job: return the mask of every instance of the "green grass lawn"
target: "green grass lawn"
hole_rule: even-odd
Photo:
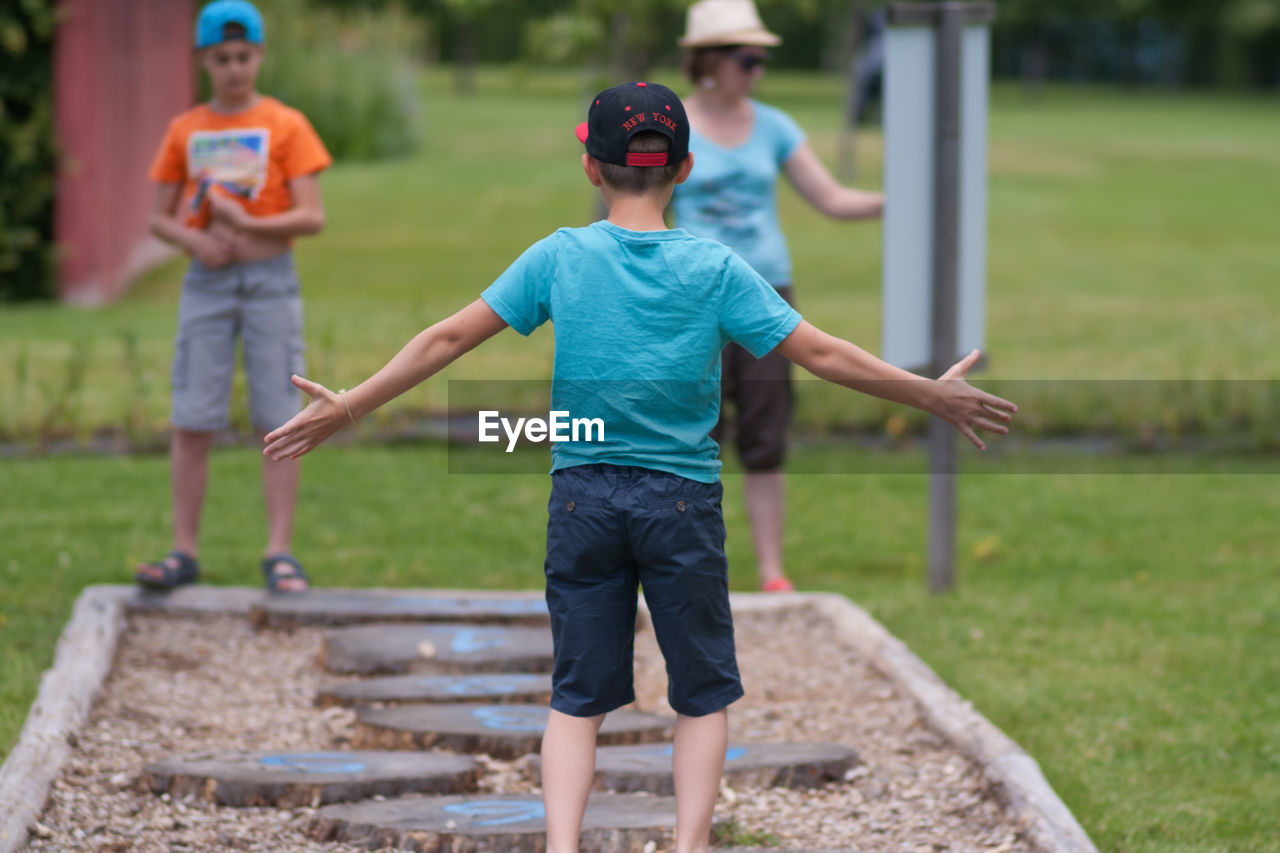
[[[865,475],[793,475],[786,555],[802,588],[842,591],[869,608],[987,716],[1028,749],[1104,851],[1255,851],[1280,835],[1280,542],[1272,532],[1280,503],[1274,458],[1187,466],[1184,473],[1151,474],[1150,464],[1117,462],[1119,474],[969,474],[961,479],[960,587],[937,599],[923,593],[925,482],[910,455],[878,460]],[[988,342],[992,376],[1007,379],[1276,379],[1280,265],[1273,214],[1280,191],[1280,117],[1273,100],[1053,90],[1031,103],[1013,89],[996,89],[992,105]],[[422,326],[473,299],[523,248],[561,224],[585,224],[594,206],[571,134],[584,102],[576,79],[566,75],[522,79],[502,69],[483,72],[474,99],[452,97],[447,73],[423,75],[429,144],[411,161],[336,166],[322,181],[329,217],[324,235],[299,242],[312,376],[333,386],[358,382]],[[441,447],[328,448],[307,462],[296,549],[322,584],[538,587],[546,476],[451,476]],[[127,580],[134,560],[155,556],[167,544],[168,490],[164,458],[141,457],[4,459],[0,475],[0,749],[15,737],[75,596],[88,583]],[[154,271],[123,301],[98,311],[10,305],[0,312],[0,435],[31,437],[43,423],[81,435],[101,426],[160,432],[167,408],[167,374],[181,264]],[[880,227],[824,221],[784,189],[781,214],[793,249],[801,307],[819,326],[879,349]],[[262,512],[252,452],[216,454],[202,552],[209,583],[255,584]],[[552,335],[544,329],[528,341],[506,332],[395,406],[443,407],[449,379],[542,378],[550,373]],[[828,164],[834,162],[841,91],[838,79],[770,74],[760,95],[792,112]],[[736,478],[729,476],[726,503],[733,585],[748,590],[753,573]],[[800,416],[812,424],[843,418],[854,398],[805,383]],[[867,471],[866,455],[818,448],[801,452],[794,471]],[[882,146],[877,132],[857,140],[859,185],[878,187]],[[1027,420],[1080,414],[1063,403],[1059,412],[1025,412]]]
[[[914,474],[794,475],[789,480],[788,562],[801,588],[841,591],[868,608],[979,709],[1041,761],[1047,776],[1104,851],[1257,851],[1280,833],[1280,741],[1280,546],[1272,521],[1280,512],[1279,463],[1270,462],[1258,474],[966,475],[960,482],[959,586],[951,596],[929,597],[923,583],[925,478]],[[547,477],[447,474],[448,454],[439,446],[325,448],[307,460],[296,549],[321,584],[528,588],[540,586]],[[157,457],[59,458],[7,461],[0,468],[0,540],[5,542],[0,616],[0,746],[14,738],[75,596],[87,583],[128,581],[130,563],[163,549],[167,533],[166,465]],[[215,454],[202,557],[210,584],[255,584],[262,526],[254,453],[242,448]],[[754,572],[740,499],[740,477],[725,477],[732,587],[752,589]],[[837,470],[860,463],[830,449],[802,451],[804,470]]]
[[[1021,379],[1278,379],[1273,317],[1280,315],[1280,248],[1274,238],[1274,199],[1280,195],[1280,115],[1272,100],[1048,89],[1040,101],[1027,101],[1014,89],[996,88],[990,130],[990,227],[987,348],[994,376]],[[429,142],[415,158],[393,162],[338,165],[321,179],[329,220],[323,235],[298,241],[298,255],[306,299],[310,373],[336,386],[357,382],[421,327],[475,298],[527,245],[561,225],[585,224],[593,212],[593,194],[578,166],[580,147],[570,134],[584,105],[576,77],[483,72],[474,98],[455,98],[447,73],[425,73],[423,92]],[[164,429],[168,372],[181,262],[151,273],[125,300],[99,311],[70,311],[47,305],[4,308],[0,322],[0,436],[31,436],[43,422],[82,434],[103,426],[154,433]],[[826,221],[784,187],[780,211],[793,251],[801,308],[815,323],[878,351],[881,226]],[[842,84],[834,78],[779,74],[766,77],[760,96],[791,111],[828,164],[835,163]],[[535,378],[549,375],[551,335],[543,329],[529,343],[507,333],[447,372],[451,378]],[[873,129],[856,140],[858,185],[879,187],[883,141]],[[847,396],[816,388],[806,398],[802,417],[818,423],[847,416]],[[440,378],[397,403],[397,407],[444,406],[446,378]]]

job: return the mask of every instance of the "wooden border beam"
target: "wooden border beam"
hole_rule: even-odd
[[[129,587],[89,586],[80,595],[74,605],[72,615],[59,640],[53,665],[42,677],[39,692],[12,752],[0,767],[0,802],[5,806],[0,813],[0,853],[8,853],[25,848],[30,831],[42,811],[50,787],[71,752],[76,732],[83,726],[112,667],[125,620],[123,599]]]

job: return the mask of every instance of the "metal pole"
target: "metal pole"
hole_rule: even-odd
[[[858,80],[856,72],[859,57],[865,52],[865,31],[861,22],[863,0],[850,0],[849,17],[849,33],[850,47],[846,71],[846,93],[844,122],[838,140],[837,176],[841,182],[848,183],[854,181],[855,165],[855,145],[857,132],[857,121],[856,106],[858,98]]]
[[[931,366],[934,378],[942,374],[957,358],[957,306],[961,44],[964,4],[950,1],[939,5],[936,38],[936,119],[934,189],[933,254],[933,296]],[[928,585],[931,592],[938,593],[952,589],[955,579],[956,502],[957,451],[955,430],[946,422],[933,417],[929,431],[929,478]]]

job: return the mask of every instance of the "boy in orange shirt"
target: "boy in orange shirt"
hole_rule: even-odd
[[[149,174],[159,184],[150,226],[153,233],[192,256],[181,294],[172,376],[171,484],[174,532],[173,550],[161,559],[137,566],[136,581],[147,588],[169,589],[198,580],[197,535],[207,479],[208,456],[214,432],[226,427],[237,336],[242,336],[252,424],[261,436],[290,419],[300,408],[300,398],[289,377],[303,371],[302,305],[291,250],[293,237],[319,233],[325,222],[317,175],[333,161],[304,115],[254,90],[263,55],[263,19],[249,0],[216,0],[203,8],[196,24],[196,50],[213,89],[212,100],[172,119]],[[307,591],[310,581],[289,549],[300,472],[296,460],[265,460],[262,473],[269,540],[261,566],[270,592]]]

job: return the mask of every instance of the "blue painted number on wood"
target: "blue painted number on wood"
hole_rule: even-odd
[[[516,800],[495,800],[491,801],[475,801],[444,806],[444,811],[473,818],[472,824],[476,826],[486,826],[508,824],[545,818],[545,811],[542,803],[535,800],[526,801]]]
[[[341,753],[303,753],[295,754],[267,756],[260,759],[259,764],[288,769],[297,772],[320,773],[355,773],[364,770],[366,766],[363,762],[353,760]]]
[[[636,751],[637,753],[642,754],[668,757],[673,756],[673,746],[669,745],[652,747]],[[731,762],[740,759],[746,754],[747,749],[743,747],[730,747],[726,749],[725,758],[725,762]]]
[[[460,679],[449,685],[445,691],[452,695],[474,695],[490,693],[508,693],[530,688],[536,679],[528,676],[475,676]]]
[[[465,653],[479,651],[501,645],[502,640],[505,632],[501,629],[488,629],[464,628],[456,631],[451,643],[452,650],[459,653]]]
[[[545,728],[548,714],[544,708],[525,708],[505,706],[482,706],[472,710],[473,716],[488,728],[509,731],[541,731]]]

